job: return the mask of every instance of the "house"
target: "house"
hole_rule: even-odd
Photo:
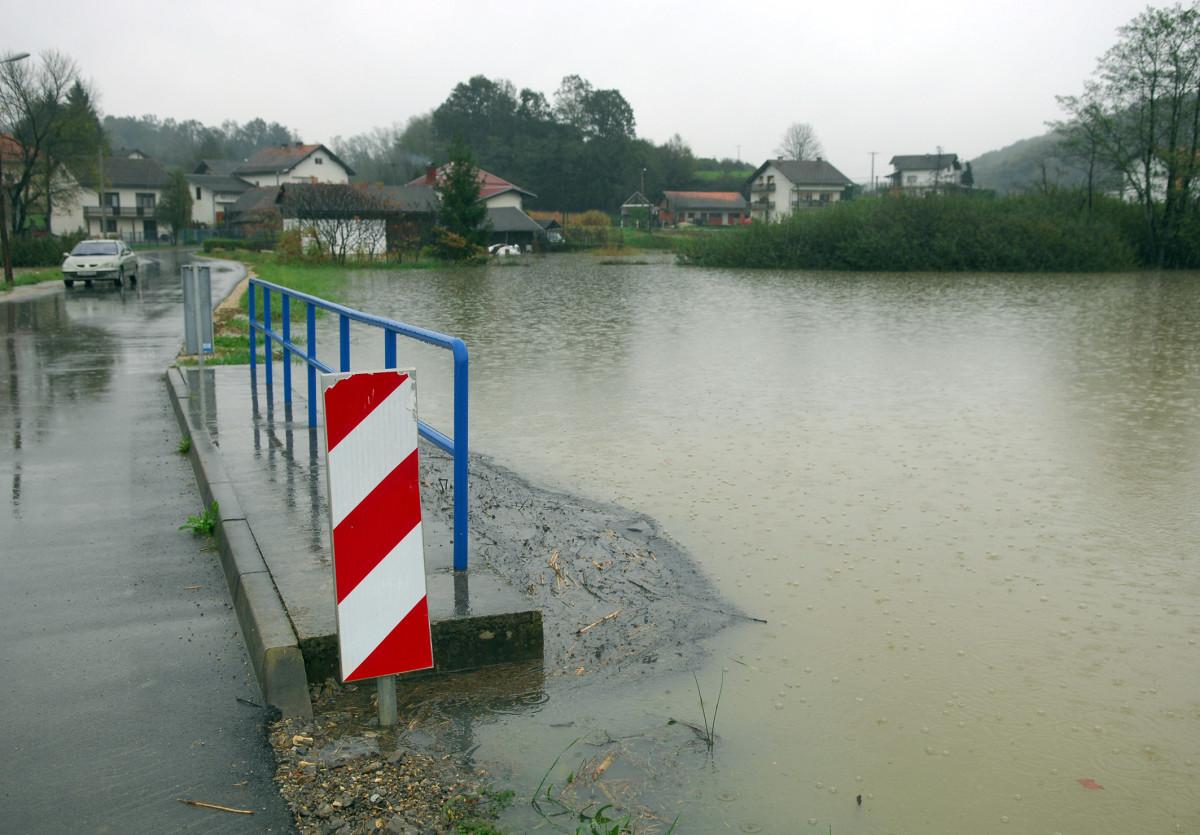
[[[665,191],[663,201],[658,205],[661,224],[677,226],[681,223],[722,226],[729,225],[738,225],[749,222],[749,206],[745,198],[737,192],[709,192]]]
[[[231,173],[256,187],[278,186],[288,183],[312,182],[346,184],[355,172],[322,144],[305,144],[297,142],[265,147],[255,152],[249,159],[235,167]],[[204,163],[206,169],[204,173],[208,173],[208,164]]]
[[[275,234],[281,227],[280,213],[276,203],[279,193],[280,187],[276,186],[250,188],[241,194],[232,206],[226,209],[225,221],[237,229],[240,236],[250,238]]]
[[[648,224],[653,216],[656,207],[639,191],[635,191],[623,203],[620,208],[620,225],[623,229],[628,217],[633,225],[639,228],[644,224]]]
[[[300,230],[305,246],[313,241],[338,254],[359,257],[374,257],[408,248],[427,239],[436,219],[438,204],[436,193],[428,187],[336,184],[332,183],[292,183],[264,191],[275,191],[273,202],[283,230]]]
[[[852,181],[826,160],[794,160],[772,159],[763,163],[746,181],[751,197],[749,205],[752,218],[757,221],[776,221],[784,219],[796,211],[827,206],[840,201]]]
[[[523,203],[525,197],[536,198],[535,194],[483,169],[476,169],[480,190],[479,201],[486,205],[492,232],[489,243],[512,243],[532,246],[534,242],[545,237],[545,231],[540,224],[525,213]],[[424,175],[409,182],[408,187],[436,190],[440,181],[447,175],[447,165],[439,167],[429,166]]]
[[[94,175],[81,182],[76,198],[55,207],[51,220],[52,229],[59,230],[83,229],[91,237],[119,237],[127,241],[155,241],[171,233],[170,226],[157,221],[156,210],[168,180],[167,171],[158,163],[135,149],[127,152],[131,156],[113,156],[102,161],[104,187],[102,204]]]
[[[551,216],[547,218],[535,218],[536,222],[540,225],[545,232],[545,235],[548,242],[554,244],[561,243],[565,240],[562,230],[562,226],[556,217]]]
[[[247,181],[231,174],[205,173],[192,173],[185,176],[193,195],[192,216],[193,223],[212,228],[223,226],[240,196],[254,186]],[[205,166],[206,171],[211,170]]]
[[[892,156],[890,163],[895,170],[887,176],[893,188],[906,193],[924,194],[962,185],[962,166],[956,153],[939,153],[933,154],[909,155]]]

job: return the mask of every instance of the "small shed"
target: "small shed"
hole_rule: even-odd
[[[657,211],[656,207],[639,191],[634,191],[621,206],[620,217],[620,227],[625,228],[627,219],[634,228],[642,228],[643,224],[651,222]]]

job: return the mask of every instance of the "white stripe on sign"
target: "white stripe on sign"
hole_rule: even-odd
[[[416,449],[418,440],[417,422],[410,417],[415,410],[413,385],[402,385],[393,391],[339,443],[329,452],[330,506],[332,528],[336,527],[388,475]]]
[[[354,671],[394,629],[399,621],[396,612],[407,613],[421,601],[425,594],[422,528],[419,524],[375,566],[372,570],[337,607],[339,633],[341,644],[341,663],[343,679]]]

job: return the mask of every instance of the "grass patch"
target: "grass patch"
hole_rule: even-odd
[[[188,454],[190,452],[192,441],[190,436],[184,436],[179,441],[176,448],[177,453],[184,455]]]
[[[215,500],[209,507],[203,509],[200,514],[188,516],[183,525],[180,526],[180,530],[189,530],[195,535],[211,536],[219,519],[218,512],[218,504]]]
[[[19,287],[55,281],[62,281],[62,272],[58,267],[34,270],[26,269],[14,269],[14,286]],[[7,291],[6,285],[0,280],[0,291]]]

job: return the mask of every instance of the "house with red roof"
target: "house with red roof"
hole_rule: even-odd
[[[698,225],[723,226],[744,224],[750,221],[749,204],[744,196],[736,192],[665,191],[659,206],[659,219],[662,224],[677,226],[682,223]]]
[[[524,197],[536,198],[535,194],[483,169],[476,169],[480,190],[479,201],[486,205],[488,212],[487,221],[491,229],[491,243],[530,245],[546,236],[546,231],[541,225],[526,214],[523,208]],[[429,166],[424,175],[409,182],[406,186],[430,189],[436,192],[439,184],[448,173],[448,164],[440,167]]]

